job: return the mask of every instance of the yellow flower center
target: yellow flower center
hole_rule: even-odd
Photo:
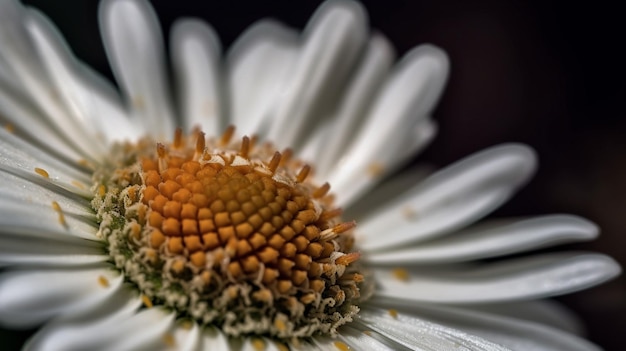
[[[183,318],[193,319],[204,325],[214,325],[229,335],[255,334],[283,338],[306,337],[317,334],[334,334],[337,327],[349,321],[358,310],[356,304],[362,297],[363,275],[359,272],[358,253],[353,251],[352,222],[342,222],[339,217],[341,210],[333,207],[328,183],[318,186],[309,179],[310,167],[290,157],[291,151],[279,153],[269,144],[257,146],[248,137],[232,142],[234,128],[230,128],[218,139],[208,139],[198,130],[187,137],[178,129],[171,144],[156,143],[147,139],[135,144],[115,145],[111,162],[94,173],[93,204],[101,224],[99,233],[106,242],[113,262],[140,291],[147,306],[162,305],[172,308]]]

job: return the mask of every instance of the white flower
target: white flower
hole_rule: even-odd
[[[534,172],[536,160],[531,148],[514,144],[493,147],[426,177],[417,169],[386,179],[436,135],[436,124],[429,116],[446,80],[448,64],[445,54],[428,44],[412,50],[394,66],[394,53],[386,37],[369,33],[365,13],[358,3],[339,1],[322,4],[302,35],[273,21],[261,21],[249,28],[222,60],[219,42],[210,26],[195,20],[181,20],[172,29],[171,56],[176,89],[172,89],[166,73],[164,50],[156,17],[146,1],[106,0],[101,4],[101,24],[105,44],[122,96],[105,80],[74,57],[54,27],[40,13],[9,0],[0,0],[0,118],[7,126],[0,133],[0,266],[7,267],[0,275],[0,324],[16,329],[44,325],[24,347],[33,350],[107,350],[168,349],[191,350],[264,349],[381,350],[385,349],[472,350],[594,350],[598,348],[577,335],[581,329],[570,314],[544,298],[591,287],[618,275],[621,268],[607,256],[590,253],[561,253],[482,261],[562,243],[596,238],[599,229],[587,220],[570,215],[550,215],[527,219],[475,222],[508,199]],[[301,339],[285,326],[297,319],[276,307],[284,302],[268,299],[273,325],[265,323],[262,315],[234,316],[244,321],[232,328],[224,315],[211,316],[204,299],[188,306],[194,286],[161,295],[136,257],[147,258],[144,245],[129,253],[112,240],[137,234],[137,244],[148,226],[133,231],[133,175],[148,179],[136,165],[115,174],[111,163],[125,156],[117,142],[147,137],[168,142],[179,125],[188,134],[197,125],[209,136],[219,137],[229,123],[242,135],[257,135],[280,148],[292,147],[298,157],[314,165],[315,184],[296,179],[299,168],[272,166],[264,146],[244,147],[248,141],[235,142],[237,149],[210,138],[207,145],[222,147],[233,164],[259,168],[294,189],[308,189],[316,216],[332,211],[330,199],[316,185],[328,180],[337,204],[347,210],[342,218],[358,220],[355,236],[363,267],[352,268],[359,255],[350,250],[347,227],[320,228],[337,250],[323,260],[333,271],[325,284],[336,284],[332,302],[340,305],[363,279],[375,285],[372,298],[353,301],[361,310],[349,323],[353,310],[339,310],[342,327]],[[175,142],[159,149],[156,166],[161,173],[179,150]],[[193,160],[209,164],[220,159],[207,159],[203,139]],[[161,252],[163,279],[177,262]],[[297,306],[309,306],[302,289],[297,287]],[[120,176],[116,183],[125,192],[115,193],[108,178]],[[227,255],[218,265],[246,262]],[[127,200],[113,210],[111,198]],[[261,311],[247,304],[236,311]],[[294,271],[283,273],[297,285]],[[192,271],[188,281],[204,278]],[[224,270],[235,280],[236,268]],[[126,215],[115,217],[112,211],[126,211]],[[255,336],[255,330],[269,331]]]

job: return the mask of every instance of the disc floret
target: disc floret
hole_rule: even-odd
[[[256,140],[245,137],[233,143],[234,128],[230,128],[218,139],[208,139],[198,130],[187,136],[177,129],[172,143],[166,145],[149,140],[114,146],[111,163],[96,172],[93,204],[101,224],[99,233],[106,242],[113,262],[153,305],[164,305],[177,311],[180,317],[193,319],[202,324],[215,325],[232,337],[246,334],[267,335],[278,338],[296,338],[322,334],[334,335],[337,327],[349,321],[358,311],[357,302],[362,299],[363,277],[359,270],[359,253],[353,250],[352,222],[342,222],[339,217],[341,210],[333,207],[329,183],[317,186],[310,179],[311,167],[291,158],[291,151],[278,152],[269,144],[256,146]]]

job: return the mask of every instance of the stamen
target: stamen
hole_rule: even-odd
[[[354,253],[349,253],[342,256],[338,258],[335,262],[336,264],[346,266],[356,261],[360,258],[360,253],[358,252],[352,252]]]
[[[164,145],[160,143],[157,143],[158,164],[158,169],[160,174],[164,173],[168,166],[166,158],[167,153]]]
[[[291,159],[293,155],[293,151],[291,148],[287,148],[283,151],[281,161],[279,165],[280,166],[285,166]]]
[[[299,183],[303,183],[309,174],[311,168],[310,166],[305,164],[300,171],[296,177],[296,182]]]
[[[45,170],[41,168],[34,168],[34,171],[41,176],[47,179],[49,179],[49,173]]]
[[[281,161],[281,156],[280,152],[276,151],[273,156],[269,163],[268,168],[271,172],[273,174],[275,173]]]
[[[231,125],[227,127],[227,128],[222,135],[220,140],[220,144],[221,146],[225,146],[229,144],[230,141],[234,134],[235,130],[235,126]]]
[[[205,139],[205,133],[200,131],[197,136],[196,142],[195,151],[194,155],[192,159],[195,161],[199,161],[204,152],[206,140]]]
[[[323,240],[330,240],[334,238],[338,235],[345,232],[350,230],[356,227],[356,221],[352,221],[350,222],[344,222],[337,225],[331,228],[325,230],[320,233],[320,238]]]
[[[336,217],[338,217],[343,213],[343,209],[339,208],[337,208],[330,210],[326,210],[321,213],[319,219],[323,221],[326,221]]]
[[[322,198],[324,196],[329,192],[330,188],[330,184],[327,182],[323,184],[323,185],[312,192],[312,197],[318,199],[318,198]]]
[[[182,129],[179,127],[178,129],[177,127],[174,133],[173,148],[175,149],[179,149],[183,147],[183,142]]]
[[[248,136],[244,136],[242,139],[242,141],[240,151],[240,156],[247,159],[248,157],[251,145],[250,144],[250,139]]]

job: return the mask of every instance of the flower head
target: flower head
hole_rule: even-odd
[[[199,20],[182,20],[172,28],[171,57],[174,84],[169,83],[158,21],[147,2],[136,0],[103,0],[100,21],[107,52],[121,93],[74,57],[47,18],[10,0],[0,0],[0,114],[6,128],[0,131],[0,265],[9,267],[0,274],[0,324],[17,328],[43,326],[25,346],[29,349],[59,350],[76,349],[347,349],[595,349],[576,335],[574,320],[557,306],[537,299],[567,293],[600,283],[618,274],[620,269],[610,258],[597,254],[529,255],[523,258],[481,261],[564,242],[593,239],[598,227],[584,219],[569,215],[553,215],[521,220],[474,223],[508,199],[535,172],[535,154],[527,146],[510,144],[493,147],[428,176],[414,169],[389,177],[433,138],[437,128],[430,115],[449,73],[447,58],[440,49],[426,44],[409,52],[393,67],[394,51],[382,34],[369,34],[365,14],[359,3],[331,0],[320,7],[302,34],[273,21],[261,21],[249,28],[223,58],[214,30]]]

